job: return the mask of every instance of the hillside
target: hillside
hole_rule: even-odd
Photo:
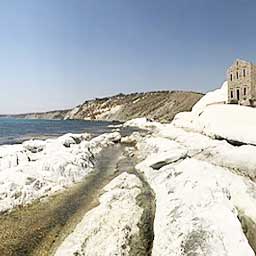
[[[171,121],[177,113],[184,111],[190,111],[193,106],[203,95],[203,94],[193,92],[175,91],[158,91],[156,92],[139,93],[127,94],[129,95],[120,94],[111,97],[99,98],[92,100],[86,101],[82,104],[70,110],[53,111],[42,113],[33,113],[17,115],[15,117],[21,118],[34,119],[69,119],[92,120],[105,120],[114,121],[112,120],[125,121],[134,118],[141,117],[145,117],[159,121],[165,122],[166,121]]]
[[[66,114],[72,110],[67,109],[69,110],[59,110],[44,112],[30,113],[20,114],[14,115],[14,117],[24,119],[51,119],[60,120],[64,119]]]

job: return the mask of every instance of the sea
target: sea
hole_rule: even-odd
[[[83,133],[85,132],[90,133],[94,136],[100,135],[100,134],[113,131],[113,127],[110,127],[114,124],[112,122],[98,121],[76,120],[43,120],[35,119],[31,120],[27,119],[1,118],[0,119],[0,145],[6,144],[10,144],[21,143],[26,140],[33,139],[45,139],[53,137],[57,137],[64,134],[69,133]]]

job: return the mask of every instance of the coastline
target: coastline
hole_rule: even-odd
[[[151,92],[124,94],[120,94],[113,96],[102,98],[97,98],[92,100],[88,100],[72,109],[33,113],[18,114],[11,116],[26,119],[37,119],[82,120],[117,121],[124,122],[132,119],[144,116],[144,117],[162,122],[170,122],[177,113],[184,111],[190,111],[194,104],[203,97],[202,93],[186,91],[153,91]]]
[[[60,136],[64,135],[68,133],[82,133],[87,132],[95,136],[112,131],[116,127],[110,127],[114,122],[104,121],[68,120],[49,120],[45,119],[41,120],[35,119],[31,120],[31,119],[2,118],[0,119],[0,145],[5,145],[20,144],[27,140],[34,139],[45,140],[51,138],[56,138]]]
[[[9,153],[22,154],[29,154],[30,161],[9,162],[9,169],[1,165],[0,179],[1,183],[1,172],[8,171],[8,177],[15,176],[11,183],[12,187],[18,180],[20,187],[16,187],[14,196],[9,198],[10,202],[5,198],[1,198],[0,230],[3,230],[0,251],[2,255],[15,255],[20,251],[34,255],[49,255],[49,249],[53,254],[61,243],[73,231],[84,215],[87,221],[86,213],[92,210],[100,213],[106,211],[102,209],[106,199],[102,199],[102,191],[106,190],[105,186],[110,186],[111,182],[119,187],[128,186],[124,195],[130,208],[133,199],[134,212],[138,212],[137,219],[137,225],[133,214],[128,218],[126,210],[122,213],[109,212],[116,215],[123,220],[124,229],[127,225],[127,220],[130,219],[134,226],[125,232],[137,233],[137,238],[131,243],[130,238],[123,241],[126,245],[124,251],[134,250],[134,255],[145,255],[146,251],[152,250],[152,235],[148,230],[152,229],[153,221],[148,219],[150,211],[148,207],[152,207],[153,202],[148,204],[150,190],[144,188],[142,176],[138,176],[133,165],[134,158],[129,152],[129,143],[121,141],[121,133],[115,132],[91,138],[89,134],[67,134],[56,139],[49,139],[45,141],[33,140],[27,141],[22,144],[9,146]],[[68,164],[65,168],[70,169],[65,175],[65,180],[63,175],[46,177],[40,168],[40,161],[44,162],[42,166],[47,166],[47,172],[51,171],[51,164],[54,168],[53,172],[62,174],[63,166],[63,157],[67,159]],[[22,176],[26,175],[26,170],[35,170],[35,165],[38,173],[29,173],[25,180],[21,181],[21,177],[17,177],[22,168]],[[117,249],[121,236],[126,234],[122,231],[115,235]],[[118,207],[125,202],[121,198],[110,203]],[[110,194],[120,193],[114,187],[108,189]],[[56,166],[56,158],[60,155],[62,163]],[[67,167],[74,161],[74,168],[81,167],[76,170]],[[71,155],[65,157],[65,151],[70,151]],[[7,149],[6,146],[0,146],[0,151]],[[136,228],[142,221],[143,228]],[[8,237],[4,232],[9,226]],[[29,163],[35,161],[36,164],[31,167]],[[8,186],[4,188],[6,194],[14,194],[5,190]],[[64,227],[59,227],[58,222],[63,223]],[[26,186],[34,188],[29,192]],[[35,223],[27,230],[29,223]],[[99,204],[98,199],[101,203],[101,208],[97,210]],[[46,154],[50,150],[51,158]],[[19,224],[15,225],[17,218],[19,219]],[[41,173],[41,180],[37,174]],[[10,173],[14,171],[19,171],[14,174]],[[47,184],[50,177],[51,183]],[[143,246],[145,251],[141,251]],[[26,198],[27,194],[31,196]]]
[[[252,129],[245,124],[243,128],[235,130],[224,128],[234,121],[226,116],[226,111],[240,113],[248,115],[254,114],[255,110],[225,105],[207,106],[210,101],[225,97],[222,89],[215,94],[207,95],[195,105],[191,112],[179,113],[170,124],[164,124],[143,118],[133,119],[121,125],[109,127],[121,130],[111,133],[107,133],[91,138],[89,134],[67,134],[56,139],[28,141],[18,145],[0,147],[0,162],[2,170],[0,174],[1,190],[0,206],[6,210],[29,203],[46,196],[43,201],[49,199],[57,190],[59,195],[64,195],[68,188],[78,186],[95,174],[95,180],[90,186],[97,188],[97,180],[108,168],[108,164],[103,163],[97,173],[95,168],[97,155],[104,161],[100,153],[105,152],[113,162],[110,169],[112,174],[105,177],[96,193],[91,189],[87,189],[86,195],[93,194],[96,200],[88,201],[88,212],[84,204],[79,218],[65,232],[65,221],[59,231],[54,248],[50,246],[53,255],[70,255],[74,254],[95,255],[175,255],[179,256],[194,253],[212,256],[226,255],[239,256],[254,256],[256,251],[256,206],[255,161],[256,146],[252,143],[255,139],[250,132],[241,134],[240,132]],[[227,122],[220,122],[216,128],[216,118],[211,112],[216,111],[221,119],[220,108]],[[231,144],[230,139],[241,142],[241,146]],[[225,131],[225,138],[220,140],[218,136]],[[124,134],[121,129],[128,129],[130,133]],[[117,147],[116,153],[112,152],[111,147]],[[71,202],[79,197],[71,196]]]

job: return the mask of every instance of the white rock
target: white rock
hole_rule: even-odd
[[[126,127],[136,127],[142,129],[146,129],[146,130],[148,129],[157,128],[159,124],[158,122],[151,121],[146,118],[136,118],[131,120],[130,120],[124,123],[123,126]]]
[[[111,144],[119,142],[121,140],[121,136],[119,132],[114,132],[112,133],[107,134],[103,134],[97,137],[93,138],[90,142],[90,149],[91,149],[93,153],[98,153],[102,148],[107,146]]]
[[[51,139],[44,141],[34,140],[36,141],[27,141],[20,145],[0,146],[0,212],[10,209],[18,205],[29,203],[33,200],[50,194],[58,190],[63,189],[81,180],[93,171],[93,167],[92,156],[100,152],[102,148],[115,142],[121,137],[119,133],[104,134],[89,141],[88,140],[89,134],[68,134],[55,139]]]
[[[200,114],[207,106],[220,103],[226,103],[228,98],[228,83],[226,82],[224,82],[221,88],[213,91],[209,92],[203,97],[193,106],[192,111],[194,113],[198,115],[200,115]]]
[[[139,132],[133,132],[131,135],[124,137],[121,138],[121,142],[123,143],[132,144],[136,143],[140,138],[141,136]]]
[[[41,140],[31,140],[23,142],[23,147],[29,151],[33,152],[31,153],[36,153],[42,151],[45,147],[46,142]]]
[[[79,255],[109,256],[120,255],[128,256],[131,248],[132,240],[136,238],[139,234],[138,224],[142,216],[143,209],[138,206],[136,202],[136,197],[141,193],[142,183],[135,175],[123,173],[108,184],[104,189],[104,193],[100,198],[100,205],[95,208],[86,214],[81,222],[77,226],[73,232],[65,239],[56,252],[54,256],[73,255],[76,253]]]
[[[70,147],[71,144],[78,144],[83,140],[88,140],[91,136],[91,135],[87,133],[79,134],[75,134],[69,133],[67,134],[66,134],[58,138],[58,141],[64,145],[64,146],[69,147]]]
[[[144,173],[156,196],[156,213],[154,225],[154,241],[152,255],[180,255],[194,253],[198,255],[254,255],[242,230],[241,225],[237,217],[237,209],[256,223],[256,187],[254,183],[245,178],[230,172],[229,170],[215,165],[225,166],[229,168],[246,166],[246,160],[248,170],[253,167],[253,160],[249,162],[249,155],[254,154],[254,146],[235,147],[224,141],[217,141],[203,135],[176,128],[171,125],[163,125],[159,132],[139,140],[138,147],[144,154],[145,160],[137,165],[137,169]],[[162,168],[155,170],[151,167],[154,162],[163,163]],[[186,154],[193,158],[183,159]],[[204,161],[193,159],[200,156]],[[209,160],[216,165],[205,162]],[[241,155],[240,160],[236,160]]]
[[[176,115],[172,123],[174,126],[201,133],[214,138],[223,138],[232,141],[256,145],[256,136],[255,132],[256,126],[256,109],[254,108],[237,105],[221,104],[215,104],[222,99],[227,99],[227,83],[224,83],[223,88],[207,94],[196,104],[191,112],[180,113]]]

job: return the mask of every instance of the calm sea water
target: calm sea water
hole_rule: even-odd
[[[98,135],[107,132],[111,132],[112,128],[108,127],[112,122],[95,121],[63,120],[34,120],[18,119],[4,118],[0,118],[0,145],[5,144],[10,144],[19,143],[32,138],[42,139],[59,136],[68,133],[79,133],[86,132],[90,133],[94,135]]]

